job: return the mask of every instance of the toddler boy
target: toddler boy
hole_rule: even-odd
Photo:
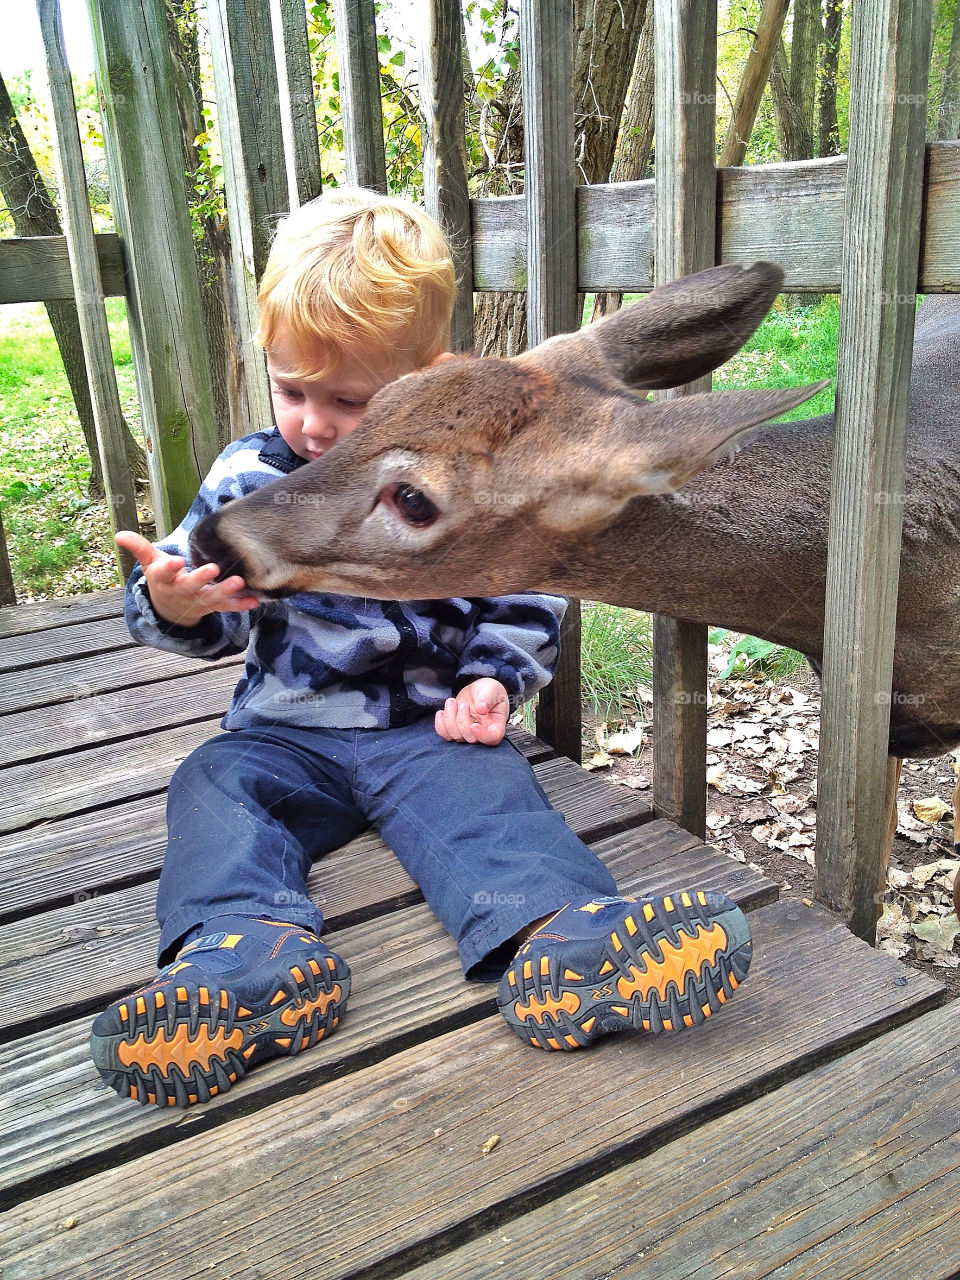
[[[374,825],[422,891],[428,904],[456,941],[467,978],[499,981],[500,1010],[517,1035],[543,1048],[572,1049],[620,1028],[673,1029],[700,1022],[732,993],[750,965],[750,935],[743,913],[722,895],[694,892],[637,901],[620,898],[610,873],[549,804],[526,761],[503,739],[510,708],[548,683],[557,658],[564,599],[533,592],[498,598],[387,602],[311,592],[262,603],[236,575],[218,582],[219,565],[189,565],[189,532],[207,512],[317,458],[356,428],[369,401],[386,383],[445,359],[456,283],[448,247],[437,226],[415,206],[370,192],[341,189],[301,208],[281,223],[261,285],[259,342],[266,350],[276,425],[230,444],[217,459],[181,525],[157,546],[128,531],[116,536],[140,561],[126,586],[125,617],[136,641],[208,660],[246,651],[246,666],[219,735],[192,753],[175,772],[168,795],[168,841],[158,891],[160,971],[148,985],[109,1006],[93,1023],[92,1054],[103,1079],[123,1096],[163,1106],[206,1101],[264,1058],[301,1051],[335,1030],[350,992],[350,968],[320,940],[322,914],[306,894],[311,862]]]

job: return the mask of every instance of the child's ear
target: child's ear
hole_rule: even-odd
[[[443,351],[436,356],[423,368],[431,368],[459,358],[456,354],[450,351]]]

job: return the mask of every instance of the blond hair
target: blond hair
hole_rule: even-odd
[[[323,369],[310,360],[309,367],[285,370],[290,376],[303,378],[322,377],[338,366],[344,349],[358,346],[373,351],[387,363],[402,350],[412,352],[415,367],[423,367],[449,345],[450,320],[456,292],[455,273],[449,246],[438,226],[423,210],[403,200],[360,188],[338,188],[300,207],[279,223],[258,294],[260,316],[255,341],[269,351],[280,339],[291,344],[304,360],[321,344],[327,358]]]

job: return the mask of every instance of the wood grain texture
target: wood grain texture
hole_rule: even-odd
[[[919,248],[931,11],[925,0],[866,0],[854,11],[850,130],[836,404],[836,427],[828,553],[816,863],[816,896],[848,917],[856,933],[873,940],[885,880],[884,797],[900,549],[907,421]]]
[[[286,165],[279,108],[275,57],[268,6],[239,0],[210,0],[207,10],[212,68],[217,101],[232,260],[236,284],[238,344],[251,419],[250,431],[271,426],[273,415],[263,355],[252,340],[258,324],[257,287],[266,261],[275,220],[288,210]]]
[[[18,605],[16,609],[7,609],[0,611],[0,639],[16,635],[22,635],[79,622],[123,616],[123,588],[111,588],[106,590]]]
[[[278,87],[278,100],[288,192],[288,208],[294,208],[320,195],[322,186],[320,152],[305,5],[299,0],[269,0]]]
[[[839,292],[840,284],[846,156],[718,170],[718,262],[751,263],[759,259],[777,261],[785,271],[785,288],[792,292]],[[653,180],[577,187],[578,288],[583,291],[647,292],[653,287]],[[960,291],[960,142],[928,144],[918,292]],[[526,220],[522,195],[470,200],[475,290],[523,290],[526,286]],[[65,243],[62,237],[0,240],[0,302],[73,296]],[[118,239],[107,232],[95,236],[106,293],[124,292]]]
[[[67,244],[100,463],[112,533],[122,529],[140,532],[133,477],[126,450],[126,425],[122,414],[100,276],[72,81],[67,63],[58,0],[36,0],[44,46],[48,84],[53,112],[53,147],[64,229]],[[128,576],[136,562],[130,552],[115,546],[114,553],[122,579]]]
[[[0,303],[66,299],[74,296],[74,288],[65,236],[37,237],[16,237],[0,240]],[[126,293],[119,238],[113,231],[95,234],[94,241],[103,290],[106,296],[122,296]]]
[[[0,1225],[5,1280],[69,1271],[72,1278],[142,1276],[163,1250],[169,1278],[228,1265],[232,1276],[302,1276],[305,1243],[324,1259],[324,1277],[394,1274],[459,1230],[459,1224],[509,1209],[513,1213],[599,1173],[604,1167],[661,1146],[680,1132],[806,1071],[815,1056],[840,1052],[939,999],[939,988],[917,973],[897,987],[898,963],[869,949],[819,911],[779,905],[754,913],[755,969],[734,1002],[693,1036],[614,1036],[584,1054],[538,1054],[507,1032],[498,1016],[467,1026],[261,1110],[217,1131],[215,1143],[202,1133],[178,1143],[175,1160],[161,1150],[10,1209]],[[276,1207],[293,1203],[308,1226],[291,1233],[289,1215]],[[502,1139],[490,1156],[480,1146],[494,1132]],[[838,961],[848,977],[841,992],[835,988]],[[68,1215],[76,1222],[68,1233],[55,1229]]]
[[[183,517],[219,450],[196,264],[187,202],[182,145],[162,0],[88,0],[114,215],[123,244],[129,293],[127,312],[158,535],[163,537]]]
[[[573,58],[574,0],[526,0],[520,11],[520,43],[525,155],[527,335],[530,348],[554,334],[574,331],[578,321],[576,253],[576,176],[574,154]],[[559,752],[579,763],[582,756],[581,725],[581,603],[571,598],[562,624],[560,657],[550,684],[540,693],[537,706],[537,733]]]
[[[139,688],[141,700],[148,702],[151,696],[149,686],[167,679],[227,668],[234,671],[234,684],[241,674],[236,670],[243,665],[243,658],[237,655],[214,663],[184,657],[170,652],[137,646],[87,658],[64,659],[35,668],[18,670],[15,679],[0,683],[0,714],[22,713],[56,704]]]
[[[613,1275],[657,1280],[695,1280],[722,1275],[730,1280],[806,1280],[813,1275],[839,1280],[949,1280],[960,1267],[960,1132],[955,1099],[960,1077],[960,1005],[953,1002],[713,1122],[707,1134],[697,1131],[495,1230],[407,1274],[409,1280],[484,1280],[503,1275],[506,1259],[522,1259],[524,1280],[602,1280]],[[654,1188],[669,1188],[670,1196],[654,1199]]]
[[[71,658],[79,653],[94,654],[106,654],[135,646],[122,617],[109,616],[101,619],[78,621],[67,625],[50,627],[37,631],[20,634],[14,633],[0,639],[0,673],[21,671]]]
[[[655,198],[655,283],[664,284],[715,264],[716,187],[715,158],[716,0],[679,0],[676,4],[656,6],[654,20],[656,169]],[[706,829],[706,627],[655,615],[653,625],[653,678],[654,810],[702,837]],[[710,376],[657,395],[666,400],[711,389]]]
[[[334,0],[335,24],[347,182],[386,193],[387,184],[374,0]]]
[[[463,22],[460,0],[429,0],[423,7],[420,30],[420,107],[422,118],[424,200],[427,210],[441,226],[451,245],[457,280],[457,296],[451,324],[451,349],[458,352],[471,352],[474,345],[474,313],[470,205],[465,166],[465,121],[463,51]]]

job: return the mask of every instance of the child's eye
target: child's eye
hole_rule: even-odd
[[[303,398],[301,392],[290,388],[275,386],[274,391],[285,399],[291,401],[298,401]]]
[[[339,402],[343,407],[361,409],[365,408],[368,402],[367,400],[356,400],[340,397]]]

